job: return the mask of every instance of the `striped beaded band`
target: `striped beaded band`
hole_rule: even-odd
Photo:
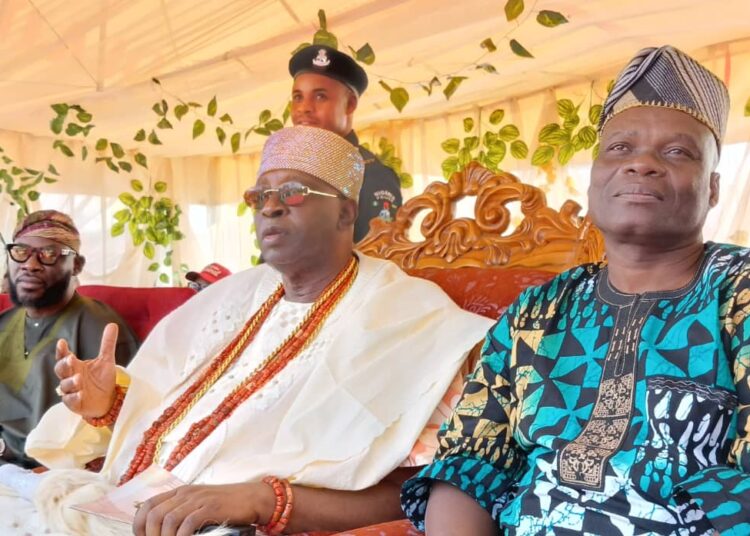
[[[115,399],[109,411],[102,416],[93,418],[83,418],[87,423],[95,427],[101,427],[110,426],[114,424],[122,407],[126,393],[126,389],[121,386],[116,384],[115,387]]]
[[[80,235],[71,218],[67,215],[58,211],[52,210],[40,210],[27,215],[18,225],[15,229],[13,235],[13,240],[23,237],[34,237],[43,238],[55,241],[79,252],[81,244]]]
[[[260,525],[259,529],[270,535],[279,535],[283,533],[287,526],[293,509],[294,503],[293,491],[291,485],[288,480],[270,476],[264,478],[263,482],[271,486],[275,496],[275,507],[269,521],[266,525]]]

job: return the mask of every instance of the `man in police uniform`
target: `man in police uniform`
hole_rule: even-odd
[[[289,71],[294,79],[291,104],[291,117],[294,125],[304,125],[327,129],[338,134],[357,146],[365,162],[364,180],[359,199],[359,213],[355,224],[354,241],[359,242],[369,231],[370,220],[377,217],[390,222],[402,202],[399,178],[392,169],[384,165],[369,151],[360,146],[356,135],[352,128],[353,116],[359,98],[368,86],[368,80],[365,71],[348,55],[324,45],[312,45],[298,51],[289,61]]]

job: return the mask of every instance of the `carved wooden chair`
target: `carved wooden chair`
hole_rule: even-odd
[[[399,209],[393,222],[373,220],[369,234],[358,245],[359,250],[369,255],[392,260],[406,270],[432,267],[443,268],[474,267],[521,267],[558,273],[575,265],[600,260],[603,255],[603,242],[601,236],[588,219],[579,216],[580,204],[567,200],[558,211],[548,207],[544,193],[539,188],[523,183],[508,173],[495,174],[477,163],[471,163],[463,172],[455,173],[448,182],[437,181],[429,184],[423,193],[410,199]],[[467,197],[475,197],[474,218],[456,218],[455,203]],[[511,232],[511,212],[506,205],[518,201],[524,218]],[[423,240],[415,241],[409,237],[414,222],[421,211],[428,211],[420,226]]]
[[[463,172],[455,173],[448,182],[436,181],[427,186],[424,193],[410,199],[398,211],[393,222],[372,220],[370,232],[356,248],[369,255],[391,260],[413,275],[429,279],[438,284],[463,308],[496,319],[525,287],[544,283],[556,274],[579,264],[602,260],[604,248],[601,235],[588,219],[579,215],[581,208],[576,202],[567,200],[558,211],[548,206],[543,192],[537,187],[522,183],[514,176],[506,173],[496,174],[473,162]],[[464,198],[474,198],[474,218],[456,217],[456,204]],[[513,228],[511,211],[507,206],[519,202],[522,220]],[[416,221],[426,211],[420,226],[421,239],[411,239]]]

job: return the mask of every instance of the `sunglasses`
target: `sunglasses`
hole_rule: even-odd
[[[246,204],[253,209],[257,211],[261,210],[272,193],[277,193],[281,202],[285,205],[291,207],[298,206],[302,204],[307,196],[312,194],[326,197],[339,198],[344,198],[343,194],[333,194],[314,190],[306,186],[296,182],[287,182],[277,188],[252,188],[247,190],[244,194],[244,199]]]
[[[18,263],[26,263],[35,253],[37,259],[40,264],[48,266],[55,265],[61,256],[77,255],[76,251],[70,248],[64,247],[60,248],[56,246],[48,246],[37,248],[21,244],[16,244],[12,243],[6,245],[5,248],[12,260]]]

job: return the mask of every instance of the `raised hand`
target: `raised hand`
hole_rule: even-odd
[[[73,412],[87,418],[94,418],[103,416],[110,410],[115,399],[115,379],[116,375],[115,354],[118,332],[118,326],[114,323],[110,323],[104,328],[98,357],[91,360],[79,360],[70,350],[66,340],[60,339],[57,344],[56,351],[56,363],[54,369],[55,373],[60,380],[59,389],[62,393],[62,401]]]

